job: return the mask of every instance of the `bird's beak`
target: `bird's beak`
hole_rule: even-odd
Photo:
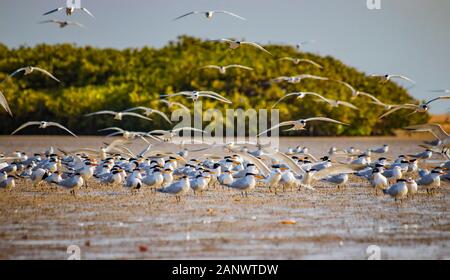
[[[211,171],[208,173],[216,175],[217,173],[213,171]]]
[[[283,167],[279,169],[282,171],[286,171],[290,169]]]
[[[258,174],[254,176],[259,179],[263,179],[266,178],[262,176]]]

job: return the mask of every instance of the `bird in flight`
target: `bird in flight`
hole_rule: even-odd
[[[65,127],[60,124],[55,122],[39,121],[32,121],[25,123],[10,134],[13,135],[24,128],[28,126],[34,125],[38,125],[38,128],[40,128],[44,129],[50,126],[55,126],[60,128],[66,131],[72,135],[72,136],[77,137],[75,134]]]
[[[248,41],[238,41],[227,39],[220,39],[216,40],[210,40],[210,42],[222,42],[228,44],[230,50],[234,50],[240,47],[245,45],[252,46],[261,50],[268,54],[272,55],[271,53],[264,48],[258,44],[254,42]]]
[[[115,120],[123,120],[121,119],[125,116],[132,116],[144,119],[151,121],[152,119],[149,118],[139,114],[132,112],[117,112],[106,110],[102,110],[104,111],[100,111],[92,113],[86,114],[85,117],[96,115],[105,115],[103,114],[113,115]]]
[[[219,11],[193,11],[182,15],[172,20],[174,21],[178,20],[187,16],[197,14],[203,14],[205,15],[207,19],[212,19],[213,15],[216,14],[220,14],[218,13],[229,15],[237,18],[242,20],[246,20],[246,19],[238,15],[227,11],[221,10]]]
[[[294,83],[299,83],[303,80],[306,79],[325,80],[330,80],[326,77],[322,77],[308,74],[301,74],[303,75],[292,76],[290,77],[286,76],[282,76],[275,78],[270,81],[272,83],[279,83],[283,82]]]
[[[24,75],[28,75],[36,71],[43,73],[51,78],[56,81],[60,83],[60,80],[56,78],[56,77],[46,70],[38,67],[31,66],[28,66],[18,69],[8,76],[3,82],[8,78],[10,78],[21,72],[24,72]]]
[[[171,94],[161,95],[161,97],[169,97],[167,98],[178,96],[186,96],[191,99],[195,102],[201,97],[206,97],[218,100],[219,101],[226,103],[231,104],[232,102],[219,94],[211,91],[184,91],[180,92]]]
[[[233,64],[231,65],[223,66],[211,65],[207,65],[200,68],[198,69],[215,69],[219,71],[221,75],[222,74],[226,74],[227,69],[233,68],[237,68],[244,69],[249,71],[253,71],[253,68],[237,64]]]
[[[280,61],[290,61],[296,65],[298,65],[300,63],[308,63],[320,69],[323,69],[323,66],[313,61],[308,59],[304,59],[289,57],[284,57],[277,59]]]
[[[166,114],[158,110],[142,106],[137,106],[139,107],[134,107],[126,110],[123,112],[128,112],[138,110],[142,110],[144,111],[143,114],[148,117],[149,117],[154,113],[158,114],[159,115],[165,120],[170,123],[172,123],[169,118]]]
[[[312,118],[296,120],[297,121],[288,121],[282,122],[266,130],[259,134],[257,135],[260,136],[274,129],[279,128],[283,126],[291,126],[292,124],[292,127],[283,131],[286,131],[305,130],[305,126],[306,126],[308,122],[315,121],[322,121],[334,123],[344,125],[349,125],[347,124],[330,118],[322,117],[312,117]]]
[[[381,84],[385,84],[392,79],[396,78],[397,79],[402,79],[407,81],[413,84],[417,83],[416,82],[409,78],[405,76],[401,75],[394,75],[384,74],[386,75],[372,74],[374,75],[370,75],[370,77],[380,78],[380,82]]]
[[[70,25],[73,25],[78,26],[84,28],[85,26],[77,22],[69,21],[50,20],[49,20],[47,20],[45,21],[38,22],[42,24],[44,23],[54,23],[58,24],[60,28],[62,28],[66,27]]]
[[[407,109],[412,110],[414,111],[407,116],[417,113],[422,113],[427,112],[431,103],[438,100],[449,99],[450,99],[450,95],[448,96],[440,96],[436,98],[430,100],[424,103],[418,105],[416,104],[410,104],[392,105],[392,109],[391,109],[379,117],[379,119],[381,119],[401,109]]]

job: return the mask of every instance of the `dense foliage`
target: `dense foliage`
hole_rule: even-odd
[[[296,91],[313,91],[330,98],[349,101],[362,109],[358,111],[343,107],[333,108],[326,104],[316,102],[310,96],[300,100],[289,98],[279,104],[280,121],[317,116],[325,116],[352,124],[348,127],[322,123],[312,123],[306,134],[323,135],[379,135],[392,133],[394,129],[414,123],[426,122],[429,116],[425,114],[408,115],[408,111],[401,110],[380,121],[377,117],[383,113],[383,108],[372,104],[364,96],[351,100],[351,91],[335,82],[312,80],[305,80],[298,84],[267,84],[270,79],[280,76],[290,76],[307,73],[347,82],[358,90],[370,93],[389,104],[416,102],[404,89],[391,82],[384,85],[360,72],[329,56],[323,57],[309,53],[298,52],[293,47],[272,45],[265,46],[274,56],[272,57],[253,47],[245,47],[232,51],[227,51],[227,46],[219,43],[205,42],[195,38],[184,36],[160,49],[149,48],[117,50],[75,46],[70,44],[54,45],[42,45],[12,49],[0,44],[0,81],[20,67],[29,65],[41,67],[51,72],[62,81],[61,85],[41,74],[19,75],[0,84],[0,89],[6,97],[14,114],[12,119],[5,111],[0,110],[1,125],[0,132],[7,135],[25,121],[46,120],[59,122],[78,134],[98,134],[98,129],[110,126],[119,126],[131,131],[146,131],[159,128],[167,129],[171,126],[155,115],[153,122],[127,117],[120,123],[110,116],[84,117],[84,114],[99,110],[123,110],[136,105],[148,106],[169,113],[167,106],[157,101],[160,94],[188,90],[210,90],[220,93],[234,102],[230,105],[204,99],[203,108],[269,108],[285,93]],[[225,65],[235,63],[253,67],[254,71],[231,69],[224,75],[211,69],[197,70],[202,66],[210,64]],[[280,61],[276,59],[285,56],[308,58],[322,65],[323,70],[305,63],[296,65],[288,61]],[[177,96],[173,101],[179,101],[192,108],[192,101]],[[31,127],[25,133],[35,132]],[[50,133],[59,133],[57,128]]]

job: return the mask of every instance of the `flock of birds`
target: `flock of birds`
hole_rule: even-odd
[[[332,147],[326,155],[319,159],[310,154],[307,147],[288,148],[285,152],[256,143],[248,142],[235,142],[222,145],[201,142],[202,148],[187,148],[183,142],[177,144],[172,140],[181,131],[205,131],[190,127],[144,132],[126,131],[119,127],[109,127],[100,131],[112,131],[108,136],[120,135],[124,137],[98,149],[83,148],[71,151],[59,149],[59,154],[51,147],[43,154],[37,153],[32,156],[19,151],[10,156],[0,155],[0,187],[12,190],[15,186],[15,180],[29,180],[36,186],[43,183],[54,184],[70,190],[74,194],[80,188],[92,182],[109,185],[121,185],[133,191],[146,187],[165,193],[174,194],[178,202],[190,189],[199,194],[209,188],[220,186],[237,190],[246,195],[258,186],[263,186],[276,193],[281,187],[284,191],[295,188],[314,190],[316,182],[324,182],[340,187],[346,185],[350,178],[361,178],[375,189],[377,194],[380,190],[398,200],[417,193],[419,185],[431,192],[440,186],[441,179],[450,179],[450,157],[448,151],[450,147],[450,137],[438,124],[424,124],[405,128],[412,131],[429,131],[437,140],[420,145],[427,150],[414,155],[403,155],[391,160],[382,155],[390,150],[388,145],[362,151],[352,147],[342,150]],[[432,102],[445,99],[450,99],[450,95],[439,96],[421,104],[385,104],[371,94],[359,91],[346,82],[308,74],[276,77],[269,83],[300,83],[305,79],[336,82],[348,88],[354,98],[361,97],[368,98],[373,104],[384,107],[386,111],[380,118],[402,109],[411,110],[410,114],[426,112]],[[171,125],[172,120],[164,113],[156,109],[140,106],[118,112],[107,110],[91,113],[84,116],[109,115],[119,121],[126,117],[133,117],[152,121],[151,116],[155,113]],[[161,102],[171,108],[175,106],[190,111],[185,105],[169,100],[176,96],[182,96],[195,102],[202,98],[208,98],[232,105],[230,100],[218,93],[211,91],[183,91],[161,95]],[[257,136],[262,136],[275,129],[289,126],[289,130],[304,130],[308,123],[316,121],[347,125],[340,121],[325,117],[312,117],[305,119],[284,121],[262,132]],[[347,101],[330,99],[314,92],[289,92],[275,103],[272,108],[287,98],[295,96],[298,100],[308,96],[335,107],[344,106],[358,111],[356,106]],[[227,44],[231,51],[244,46],[257,48],[265,54],[272,55],[268,50],[255,42],[221,39],[210,41]],[[11,135],[29,126],[37,126],[43,129],[52,126],[59,127],[75,137],[74,133],[59,123],[46,121],[30,121],[17,128]],[[5,79],[9,79],[22,73],[28,75],[38,72],[60,82],[51,72],[38,67],[28,66],[16,70]],[[204,14],[209,20],[216,14],[228,15],[241,20],[247,19],[227,11],[193,11],[173,19],[178,20],[191,15]],[[252,71],[252,67],[236,64],[223,66],[209,65],[199,68],[203,70],[215,70],[224,75],[229,69],[236,68]],[[394,79],[401,79],[412,83],[416,83],[405,75],[371,75],[383,84]],[[70,16],[78,10],[94,17],[86,8],[61,7],[43,14],[47,15],[63,10]],[[312,60],[289,57],[277,59],[295,64],[306,63],[318,68],[324,68]],[[129,146],[132,139],[142,139],[147,144],[144,150],[134,153]],[[178,152],[161,152],[154,149],[166,143],[173,143],[182,147]],[[70,25],[84,26],[78,22],[48,20],[41,23],[55,23],[62,27]],[[12,116],[12,112],[5,97],[0,90],[0,104]],[[441,156],[442,160],[429,160],[434,154]],[[220,149],[217,153],[207,154],[213,148]],[[297,43],[297,49],[309,42]],[[449,89],[435,92],[450,93]],[[189,155],[201,152],[196,158]],[[248,146],[254,146],[255,150],[251,151]],[[379,154],[377,159],[371,158]]]

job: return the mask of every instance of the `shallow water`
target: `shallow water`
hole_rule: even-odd
[[[382,259],[441,259],[450,257],[450,241],[449,186],[446,182],[434,195],[427,195],[424,189],[415,197],[400,204],[385,196],[376,196],[371,188],[352,178],[350,185],[339,189],[319,183],[316,191],[300,190],[281,191],[276,195],[260,187],[245,198],[232,191],[219,188],[209,190],[200,197],[191,193],[182,199],[181,203],[176,203],[175,198],[145,189],[135,195],[119,187],[107,187],[94,184],[88,189],[81,189],[78,196],[74,197],[64,190],[51,188],[44,185],[35,189],[27,182],[19,182],[12,192],[0,191],[0,259],[66,259],[70,255],[66,253],[68,245],[79,245],[82,259],[142,259],[168,259],[172,258],[195,259],[364,259],[368,257],[366,250],[369,245],[379,245]],[[363,149],[389,143],[391,147],[388,157],[421,151],[419,138],[294,138],[282,139],[282,147],[301,145],[308,146],[313,155],[321,156],[333,145],[339,148],[352,146]],[[108,139],[97,137],[81,137],[77,139],[66,137],[10,137],[0,136],[0,151],[6,154],[18,150],[29,152],[42,152],[50,145],[64,149],[87,147],[96,148]],[[142,141],[137,141],[130,147],[135,153],[146,146]],[[167,145],[157,150],[173,150],[173,146]],[[288,219],[297,223],[288,225],[280,222]],[[138,248],[143,245],[148,249],[142,251]]]

